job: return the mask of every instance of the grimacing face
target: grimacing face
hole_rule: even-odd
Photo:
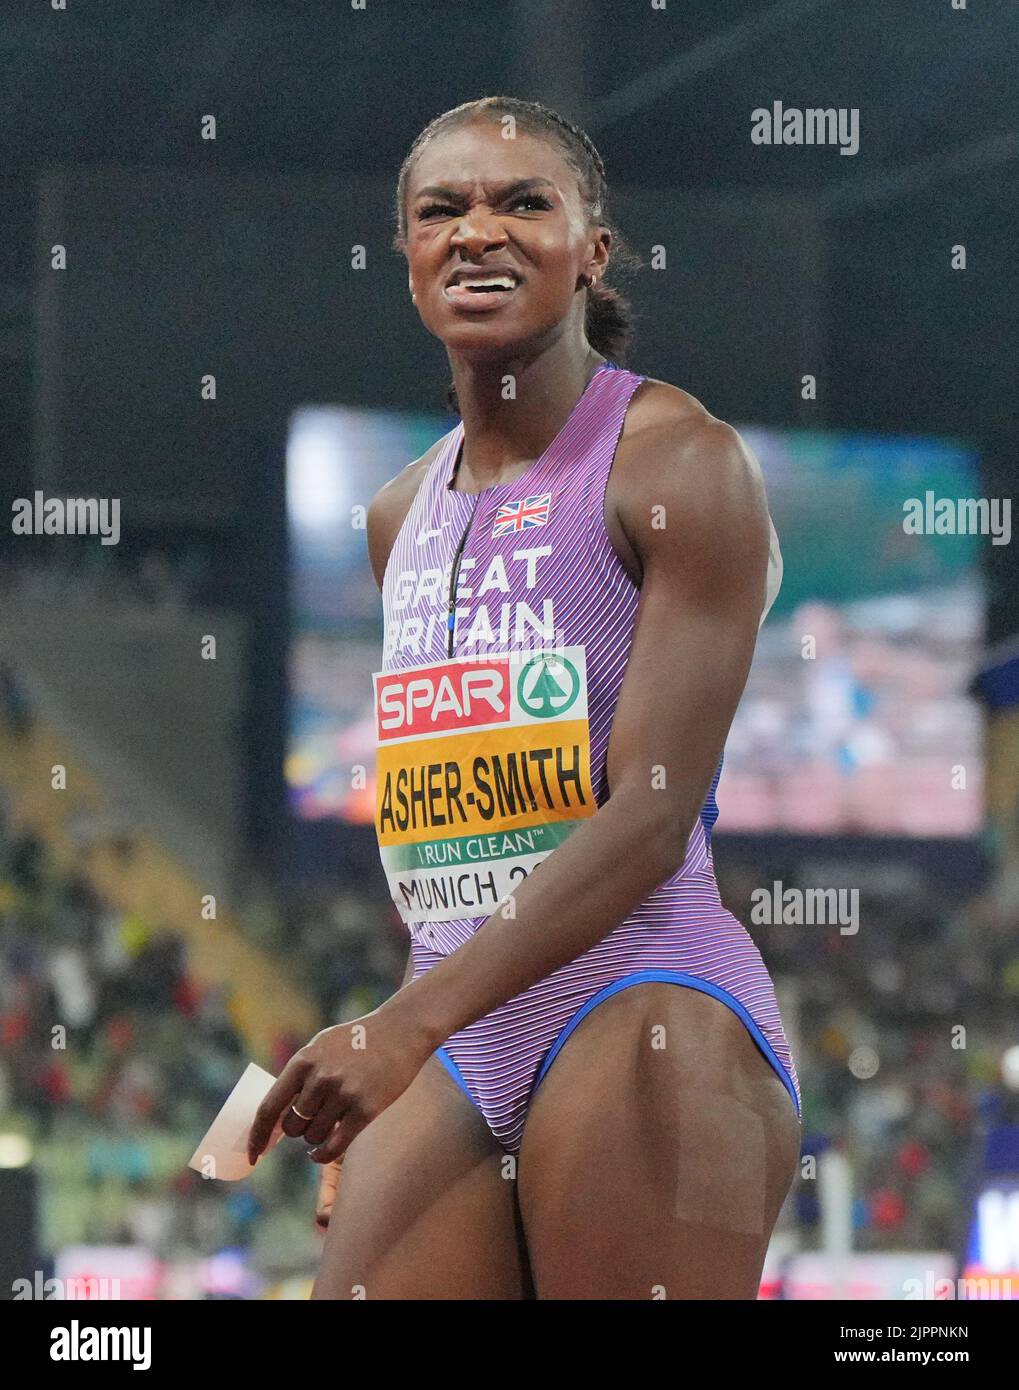
[[[428,140],[407,177],[405,250],[411,287],[422,322],[449,350],[481,354],[553,337],[570,314],[577,316],[582,331],[585,298],[579,277],[603,275],[608,259],[612,233],[605,227],[590,223],[580,196],[577,176],[553,142],[518,131],[514,139],[503,139],[501,122],[479,118]],[[502,276],[487,287],[478,280],[483,270]]]

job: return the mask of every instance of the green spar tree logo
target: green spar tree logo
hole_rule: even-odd
[[[542,654],[527,663],[521,671],[518,681],[517,695],[519,703],[528,714],[540,718],[556,717],[570,708],[579,694],[581,683],[579,674],[575,666],[563,656]],[[569,676],[570,688],[568,692],[557,677],[557,673]],[[536,674],[529,680],[530,675],[536,668]]]

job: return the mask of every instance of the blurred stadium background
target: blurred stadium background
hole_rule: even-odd
[[[396,171],[417,131],[436,113],[474,96],[503,92],[542,100],[584,124],[605,158],[618,223],[640,255],[665,246],[668,263],[627,285],[639,319],[631,367],[683,386],[743,430],[764,466],[786,573],[728,749],[714,849],[725,901],[750,927],[774,977],[804,1091],[804,1173],[784,1209],[762,1283],[762,1298],[958,1296],[967,1273],[982,1295],[1019,1294],[1019,591],[1015,547],[972,536],[904,535],[901,506],[911,496],[1008,498],[1013,494],[1019,129],[1009,107],[1019,15],[1003,3],[684,0],[662,8],[583,0],[367,5],[238,3],[12,7],[1,52],[0,469],[4,496],[119,498],[120,543],[84,536],[0,536],[0,1298],[22,1277],[117,1277],[124,1298],[304,1298],[318,1258],[313,1168],[297,1144],[281,1145],[245,1184],[205,1182],[185,1163],[248,1059],[275,1071],[317,1028],[366,1012],[393,991],[404,966],[403,929],[387,901],[370,822],[373,790],[351,778],[371,762],[370,683],[381,641],[379,603],[352,510],[448,427],[445,356],[418,325],[390,239]],[[860,109],[860,152],[752,144],[750,111],[773,103]],[[751,923],[751,896],[773,886],[859,891],[859,928]]]

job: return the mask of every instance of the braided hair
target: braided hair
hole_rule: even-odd
[[[590,218],[613,232],[611,263],[613,271],[634,272],[643,265],[605,214],[607,186],[604,164],[592,141],[584,131],[544,104],[499,95],[466,102],[434,118],[418,135],[399,170],[396,194],[396,233],[393,242],[395,248],[404,251],[407,231],[406,190],[411,169],[423,146],[432,138],[481,116],[511,116],[519,129],[554,142],[577,177],[581,200]],[[627,298],[601,278],[586,290],[585,333],[590,346],[605,358],[622,366],[633,335],[632,308]],[[455,389],[451,384],[446,397],[452,409],[458,410]]]

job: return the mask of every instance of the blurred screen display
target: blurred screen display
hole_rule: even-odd
[[[287,501],[290,559],[291,646],[289,656],[289,729],[285,772],[292,809],[303,819],[337,818],[352,823],[373,823],[375,742],[372,673],[382,667],[382,601],[368,561],[364,515],[376,492],[452,427],[456,417],[400,414],[374,410],[325,407],[300,409],[292,416],[287,443]]]
[[[982,717],[967,691],[983,636],[985,601],[979,566],[979,535],[908,534],[903,524],[907,500],[978,498],[976,457],[952,440],[738,427],[760,462],[784,561],[783,587],[760,634],[753,669],[729,735],[718,793],[718,831],[961,837],[977,834],[983,811]],[[374,738],[371,673],[381,668],[382,608],[367,556],[364,516],[375,491],[452,427],[456,417],[311,406],[294,413],[288,439],[287,480],[291,565],[290,725],[286,771],[292,806],[299,817],[371,824],[374,813]]]
[[[67,1300],[151,1300],[158,1296],[163,1268],[161,1260],[145,1248],[133,1245],[115,1246],[80,1246],[67,1247],[58,1252],[55,1265],[55,1276],[60,1285],[59,1296]]]
[[[980,487],[975,457],[951,441],[742,428],[742,434],[761,462],[784,561],[783,587],[761,632],[750,678],[730,733],[718,790],[719,830],[914,836],[969,836],[979,832],[983,807],[982,715],[967,691],[983,639],[985,600],[979,564],[979,535],[907,534],[903,522],[907,500],[977,498]]]
[[[759,1298],[765,1299],[782,1298],[789,1301],[945,1301],[967,1297],[964,1281],[956,1278],[955,1260],[945,1251],[901,1251],[851,1254],[841,1263],[825,1253],[813,1252],[794,1255],[768,1283],[762,1282]]]

